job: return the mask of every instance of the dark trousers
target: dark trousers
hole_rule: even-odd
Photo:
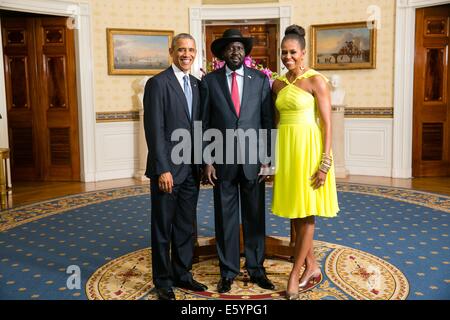
[[[191,281],[192,277],[191,271],[193,258],[194,246],[194,228],[199,190],[199,182],[194,177],[191,168],[188,175],[182,183],[175,185],[171,194],[160,191],[158,185],[158,177],[151,178],[151,235],[153,284],[158,288],[167,288],[173,286],[176,281]]]
[[[246,180],[241,165],[235,179],[217,181],[214,190],[215,224],[216,240],[220,266],[221,276],[229,278],[235,278],[238,274],[240,270],[239,207],[241,207],[241,211],[244,245],[244,252],[246,260],[245,264],[250,276],[259,276],[265,273],[263,265],[265,252],[265,184],[256,182],[258,180]]]

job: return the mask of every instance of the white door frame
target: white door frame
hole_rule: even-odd
[[[415,36],[415,29],[416,9],[419,8],[444,4],[448,3],[448,0],[397,0],[396,6],[395,55],[394,101],[393,151],[393,156],[392,177],[397,178],[412,178],[412,136],[413,122],[414,68]]]
[[[197,55],[193,65],[193,72],[198,73],[200,69],[206,61],[206,52],[204,48],[203,22],[207,20],[250,20],[273,19],[279,19],[280,23],[280,33],[285,30],[285,28],[291,24],[291,6],[282,6],[278,5],[272,6],[263,6],[234,6],[230,7],[224,6],[213,6],[191,7],[189,11],[190,30],[190,34],[195,38],[197,47]],[[278,38],[279,42],[281,42],[281,37]]]
[[[77,91],[78,105],[79,132],[80,154],[80,180],[86,182],[95,180],[95,115],[93,77],[93,60],[91,34],[91,18],[90,7],[88,3],[64,1],[40,0],[0,0],[0,9],[23,12],[73,17],[75,20],[75,40]],[[8,147],[8,135],[6,113],[6,102],[4,68],[4,62],[2,57],[0,60],[0,112],[4,118],[0,120],[0,146],[4,147]],[[0,46],[0,54],[3,58],[2,46]]]

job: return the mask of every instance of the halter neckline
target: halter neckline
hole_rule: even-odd
[[[312,72],[314,73],[315,70],[311,69],[309,69],[302,74],[298,76],[291,82],[290,82],[285,74],[281,76],[282,80],[288,84],[294,84],[297,80],[302,78],[309,73]]]

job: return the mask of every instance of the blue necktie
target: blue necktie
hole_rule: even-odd
[[[189,75],[186,75],[183,77],[184,81],[184,94],[185,94],[188,106],[189,113],[189,117],[192,118],[192,91],[189,82]]]

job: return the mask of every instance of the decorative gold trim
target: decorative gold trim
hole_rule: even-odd
[[[135,121],[139,121],[139,112],[137,111],[128,111],[126,112],[97,112],[96,115],[96,122],[116,122]]]
[[[349,108],[345,107],[345,118],[393,118],[393,108],[354,108]],[[116,112],[96,112],[96,122],[110,122],[133,121],[139,121],[139,111],[118,111]],[[338,111],[335,106],[332,111]]]
[[[393,118],[393,108],[388,108],[390,107],[385,108],[382,107],[378,108],[345,108],[345,112],[344,114],[345,118]]]
[[[331,108],[333,112],[341,112],[345,111],[345,106],[332,106]]]

